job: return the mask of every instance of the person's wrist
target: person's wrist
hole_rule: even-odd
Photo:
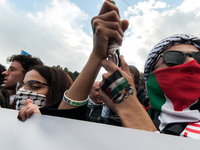
[[[127,106],[125,106],[126,108],[123,107],[122,109],[117,109],[116,112],[119,116],[120,117],[125,119],[125,120],[129,118],[132,119],[130,118],[134,118],[135,114],[137,114],[138,112],[136,113],[135,110],[142,109],[140,108],[144,109],[137,98],[138,97],[136,97],[133,95],[128,95],[130,96],[121,103],[127,103]],[[126,101],[128,102],[125,102]]]
[[[91,56],[91,57],[95,58],[96,61],[96,59],[100,61],[107,58],[107,55],[104,55],[104,56],[101,54],[94,51],[92,51]]]
[[[63,95],[63,101],[67,104],[71,105],[72,106],[83,106],[87,104],[88,100],[88,97],[86,100],[80,101],[73,100],[67,97],[66,94],[68,91],[69,90],[66,90]]]

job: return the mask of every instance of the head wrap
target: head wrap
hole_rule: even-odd
[[[144,71],[144,79],[147,83],[148,75],[149,73],[153,71],[155,64],[156,66],[156,61],[159,55],[160,54],[164,51],[170,47],[174,45],[181,44],[189,44],[193,45],[200,50],[200,39],[197,37],[192,36],[194,35],[184,34],[175,34],[175,35],[168,37],[162,40],[157,44],[155,45],[148,55],[147,60],[145,64]]]

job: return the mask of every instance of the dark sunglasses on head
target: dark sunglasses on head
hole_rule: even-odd
[[[41,81],[34,80],[30,80],[25,83],[21,82],[17,82],[16,91],[20,89],[21,87],[25,86],[25,90],[29,90],[33,91],[37,89],[38,87],[39,89],[39,85],[41,85],[50,86],[48,84],[40,82]]]
[[[168,51],[164,53],[160,54],[156,62],[157,63],[161,56],[162,57],[163,57],[164,62],[169,66],[174,66],[183,64],[184,60],[185,62],[186,56],[188,56],[193,57],[200,65],[200,52],[188,53],[184,53],[180,51],[170,50],[172,51]]]

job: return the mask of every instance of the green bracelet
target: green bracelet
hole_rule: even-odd
[[[63,97],[63,101],[68,104],[72,106],[85,106],[83,105],[87,104],[88,100],[88,97],[86,100],[82,101],[76,101],[69,98],[64,94],[66,94],[68,90],[67,89],[64,93]]]

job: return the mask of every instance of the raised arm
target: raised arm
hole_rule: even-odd
[[[69,98],[77,101],[81,101],[86,100],[88,96],[91,88],[101,67],[101,61],[107,57],[108,41],[110,38],[114,38],[118,41],[120,45],[122,44],[123,32],[127,29],[128,25],[128,21],[125,20],[121,21],[120,18],[119,11],[117,7],[111,3],[107,1],[105,1],[100,11],[99,15],[93,18],[91,22],[94,34],[94,36],[93,49],[87,62],[80,74],[70,88],[66,95]],[[62,101],[58,109],[68,109],[76,107],[67,104],[63,101]]]
[[[157,131],[151,119],[137,98],[136,93],[135,86],[132,79],[127,63],[124,60],[122,56],[120,57],[121,65],[121,69],[112,62],[108,60],[103,60],[102,62],[102,66],[109,72],[104,74],[103,75],[103,80],[100,84],[101,88],[100,94],[106,105],[107,106],[117,114],[118,114],[124,127],[132,128],[142,130],[150,131],[154,132]]]
[[[119,11],[117,7],[109,2],[105,1],[100,11],[99,15],[93,18],[91,22],[94,33],[93,45],[93,49],[87,62],[85,66],[80,74],[72,85],[69,90],[65,95],[69,98],[76,101],[81,101],[86,100],[88,96],[91,88],[101,67],[101,61],[106,58],[107,58],[108,40],[111,38],[115,38],[119,43],[121,46],[123,36],[123,32],[127,29],[128,25],[128,21],[124,20],[122,21],[120,20]],[[28,105],[23,108],[23,109],[19,111],[19,114],[18,119],[24,121],[28,118],[34,113],[40,113],[39,107],[33,104],[28,104]],[[58,109],[70,109],[78,107],[76,106],[72,106],[62,101],[59,106]],[[58,112],[54,108],[52,109],[50,111],[48,107],[45,111],[47,110],[49,111],[43,114],[54,115]],[[59,116],[61,115],[59,111]]]

